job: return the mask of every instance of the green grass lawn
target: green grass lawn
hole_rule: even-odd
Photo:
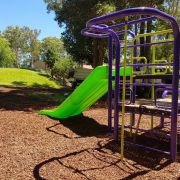
[[[49,76],[46,74],[29,70],[24,69],[10,68],[0,68],[0,85],[20,86],[35,87],[43,87],[56,88],[60,88],[60,85],[56,82],[52,80],[50,80]]]

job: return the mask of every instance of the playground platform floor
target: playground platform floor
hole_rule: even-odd
[[[37,113],[40,109],[53,108],[58,104],[47,96],[67,92],[65,89],[59,90],[49,90],[33,88],[18,88],[0,87],[0,153],[0,180],[11,179],[25,180],[32,179],[73,180],[104,180],[137,179],[180,179],[180,155],[176,163],[171,163],[164,155],[139,149],[135,147],[127,146],[125,150],[125,157],[123,161],[120,160],[120,145],[116,143],[112,140],[112,134],[107,133],[107,110],[101,103],[94,106],[84,112],[84,116],[81,116],[65,120],[61,123],[48,117],[39,115]]]

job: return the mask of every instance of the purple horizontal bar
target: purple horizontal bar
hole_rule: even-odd
[[[128,48],[132,48],[136,46],[136,47],[140,46],[138,47],[143,46],[149,46],[153,45],[160,44],[173,43],[175,41],[172,40],[168,40],[170,41],[167,41],[163,42],[165,41],[161,42],[155,42],[142,44],[130,45],[126,47]],[[124,46],[120,47],[123,48],[124,48]]]
[[[126,24],[130,25],[139,23],[144,22],[150,20],[156,20],[157,18],[153,16],[145,18],[143,18],[135,20],[129,21],[127,23],[123,23],[110,26],[108,27],[112,29],[122,27],[126,25]]]
[[[151,8],[139,7],[137,8],[133,8],[125,9],[105,15],[94,18],[90,20],[86,23],[86,27],[91,27],[89,26],[105,23],[107,23],[113,20],[113,21],[115,20],[124,18],[126,16],[145,15],[147,15],[157,17],[159,19],[164,20],[170,22],[177,36],[179,32],[179,30],[178,25],[175,19],[171,16],[166,13],[163,12],[157,9]]]
[[[163,66],[168,65],[173,65],[173,63],[172,62],[168,62],[166,63],[154,63],[140,64],[136,63],[138,64],[126,64],[126,66],[134,66],[132,67],[137,66],[159,66],[157,65],[161,66],[165,65]],[[122,65],[121,63],[120,67],[124,67],[123,63]]]
[[[111,33],[103,33],[103,31],[101,35],[101,33],[96,33],[98,32],[94,31],[90,28],[86,28],[82,30],[81,33],[82,34],[89,37],[102,38],[106,38],[112,35],[109,34]],[[134,39],[135,35],[131,30],[129,30],[127,31],[129,35],[131,35]],[[117,31],[116,34],[118,35],[126,33],[125,32],[125,30],[120,30],[122,31]],[[97,31],[100,32],[102,31]]]
[[[154,151],[167,154],[170,155],[170,152],[157,149],[146,146],[135,143],[128,141],[124,141],[125,143],[134,145],[139,147],[153,151]]]
[[[150,87],[155,86],[163,87],[166,86],[172,86],[172,84],[156,84],[142,83],[138,83],[140,84],[134,83],[126,83],[126,85],[130,85],[139,86],[152,86]],[[121,85],[124,83],[119,83]]]
[[[166,137],[170,137],[170,134],[165,134],[161,132],[159,132],[152,130],[148,130],[140,128],[138,128],[138,129],[134,127],[130,127],[130,125],[125,125],[124,128],[131,128],[136,130],[137,129],[139,131],[143,132],[147,132],[156,134],[160,134]],[[121,125],[120,124],[120,126],[121,126]]]

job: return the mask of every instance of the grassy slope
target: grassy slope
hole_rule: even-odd
[[[60,86],[54,81],[50,80],[46,74],[42,74],[42,73],[29,70],[12,68],[0,68],[0,85],[4,85],[19,86],[37,87],[47,87],[56,88],[60,88]]]

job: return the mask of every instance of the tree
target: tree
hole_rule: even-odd
[[[65,58],[61,60],[56,62],[52,70],[54,75],[55,79],[61,82],[63,84],[61,85],[66,85],[66,79],[70,78],[74,74],[75,68],[76,70],[77,65],[73,60],[68,57],[66,58]]]
[[[36,30],[30,30],[29,33],[29,45],[30,61],[30,67],[33,68],[33,65],[35,61],[39,59],[40,54],[41,44],[39,40],[38,41],[38,37],[40,33],[40,31],[39,31],[35,29]]]
[[[67,51],[73,58],[75,60],[80,63],[87,62],[88,62],[94,65],[94,66],[101,65],[103,61],[105,51],[104,48],[104,43],[102,39],[94,39],[86,37],[81,35],[81,31],[85,26],[86,21],[98,15],[102,15],[102,14],[111,12],[111,11],[115,10],[115,7],[113,3],[109,3],[109,1],[87,0],[77,0],[61,1],[47,0],[43,0],[47,3],[48,9],[49,11],[53,10],[55,12],[56,16],[55,20],[57,21],[60,26],[60,27],[65,26],[65,30],[63,34],[62,33],[62,37],[64,44],[64,45]]]
[[[30,52],[30,59],[33,59],[30,61],[34,61],[35,55],[36,57],[39,52],[39,44],[37,38],[40,32],[41,31],[35,30],[31,30],[29,27],[25,26],[21,28],[22,27],[17,26],[13,27],[14,26],[8,26],[3,33],[3,36],[10,42],[10,46],[14,52],[16,56],[16,59],[15,66],[19,68],[22,62],[20,61],[26,60],[23,58],[27,58],[27,56]]]
[[[180,1],[178,0],[165,0],[165,4],[168,4],[166,5],[165,5],[165,9],[167,13],[171,15],[177,20],[178,24],[180,24]]]
[[[51,71],[54,66],[55,62],[59,61],[60,59],[65,57],[65,52],[64,48],[63,43],[59,38],[53,37],[47,37],[42,40],[41,47],[41,57],[42,59],[46,64]]]
[[[81,63],[82,62],[87,61],[93,65],[94,67],[102,64],[105,57],[105,51],[106,51],[105,47],[107,46],[105,42],[101,39],[95,39],[85,37],[80,34],[81,30],[84,28],[87,21],[88,20],[97,16],[109,13],[116,10],[120,10],[125,8],[136,7],[141,6],[156,7],[162,4],[165,0],[148,0],[144,1],[134,0],[110,0],[69,0],[68,1],[62,0],[63,1],[55,0],[44,0],[45,3],[47,3],[47,7],[49,11],[54,11],[56,15],[55,21],[56,20],[60,26],[60,27],[65,26],[65,30],[63,34],[63,39],[65,47],[70,55],[77,61]],[[147,32],[151,32],[152,28],[152,24],[150,21],[147,25]],[[141,33],[145,32],[142,24]],[[150,42],[150,38],[147,36],[147,42]],[[149,54],[149,50],[147,47],[145,51]]]
[[[10,47],[10,44],[7,39],[6,39],[2,37],[0,37],[0,67],[7,67],[12,66],[15,60],[15,52],[14,54]]]

